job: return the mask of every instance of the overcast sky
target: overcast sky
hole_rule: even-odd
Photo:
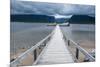
[[[65,16],[69,17],[74,14],[83,15],[87,15],[94,16],[95,14],[95,6],[91,5],[86,5],[72,4],[65,4],[51,3],[36,2],[32,2],[20,1],[16,0],[18,1],[14,0],[11,0],[11,14],[39,14],[48,15],[52,15],[58,17],[60,16],[65,17]]]

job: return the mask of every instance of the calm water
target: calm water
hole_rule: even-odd
[[[53,32],[51,31],[55,28],[53,27],[48,27],[47,24],[49,23],[23,23],[13,22],[15,23],[11,23],[11,41],[10,39],[11,43],[11,47],[9,48],[11,48],[11,52],[17,51],[18,49],[25,48],[30,48],[31,47],[37,43],[44,38],[51,32]]]
[[[66,33],[66,36],[70,38],[76,42],[80,44],[80,46],[82,46],[84,48],[95,48],[95,25],[89,24],[71,24],[70,27],[64,27],[60,28]]]
[[[49,34],[54,28],[55,27],[45,26],[49,23],[25,23],[13,22],[15,23],[11,23],[11,45],[10,43],[11,47],[11,52],[12,52],[16,51],[24,47],[25,48],[29,48],[36,44],[38,42]],[[83,45],[85,44],[89,45],[90,43],[92,48],[93,47],[94,49],[95,39],[95,26],[93,25],[83,24],[85,25],[79,24],[71,24],[71,26],[69,27],[61,27],[61,29],[67,34],[65,35],[71,38],[75,41]]]

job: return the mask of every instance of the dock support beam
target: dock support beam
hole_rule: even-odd
[[[35,48],[34,53],[34,62],[37,58],[37,52]]]
[[[76,48],[76,57],[78,60],[79,56],[79,50],[80,49]]]
[[[70,46],[70,40],[68,40],[68,46]]]

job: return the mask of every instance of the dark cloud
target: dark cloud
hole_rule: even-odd
[[[70,15],[77,14],[82,14],[89,15],[92,16],[90,15],[94,16],[95,14],[95,6],[91,5],[85,5],[71,4],[64,4],[50,3],[36,2],[31,2],[19,1],[11,0],[11,14],[38,14],[53,15],[57,14],[62,15],[68,15],[72,14]]]

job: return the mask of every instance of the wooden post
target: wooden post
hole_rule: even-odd
[[[47,42],[50,40],[50,36],[47,40]]]
[[[48,41],[44,41],[44,46],[46,46],[46,42]]]
[[[76,57],[78,60],[79,56],[79,50],[80,49],[76,48]]]
[[[37,58],[37,53],[35,48],[34,53],[34,62]]]
[[[64,38],[66,40],[67,40],[65,35]]]
[[[68,40],[68,46],[70,46],[70,40]]]
[[[63,39],[65,39],[64,35],[63,34]]]

